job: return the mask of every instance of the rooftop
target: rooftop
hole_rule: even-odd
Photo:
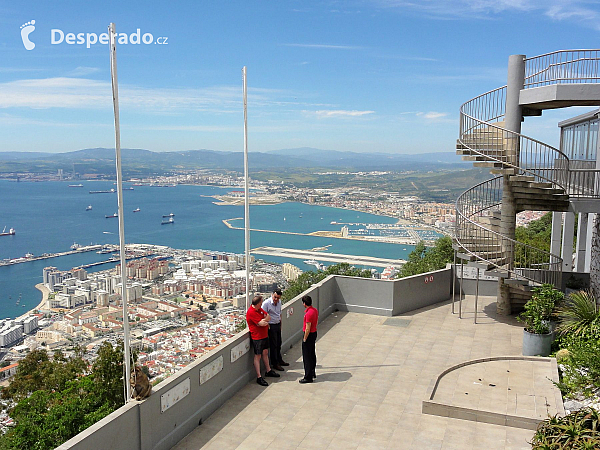
[[[265,389],[250,381],[173,448],[177,450],[205,448],[215,449],[246,448],[293,449],[325,448],[506,449],[530,449],[531,429],[493,424],[508,423],[504,416],[535,421],[563,410],[560,395],[552,383],[557,368],[549,358],[521,358],[522,328],[513,317],[496,316],[495,297],[480,297],[477,324],[473,323],[474,297],[468,295],[463,304],[463,319],[452,313],[450,302],[444,302],[392,317],[337,311],[328,316],[319,326],[317,380],[312,385],[300,385],[298,381],[303,375],[300,345],[294,345],[284,357],[291,364],[280,379],[268,379],[271,385]],[[454,418],[423,413],[423,402],[432,397],[448,410],[455,409]],[[440,379],[435,392],[436,381],[443,372],[453,366],[483,358],[479,363],[457,368]],[[516,359],[488,360],[498,356],[514,356]]]

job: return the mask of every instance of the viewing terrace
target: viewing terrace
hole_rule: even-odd
[[[311,385],[298,384],[302,371],[300,341],[303,310],[298,298],[284,305],[282,316],[285,357],[291,364],[282,376],[263,389],[255,383],[247,330],[242,332],[155,387],[152,396],[144,401],[129,403],[61,446],[60,449],[115,448],[139,449],[258,448],[336,448],[507,449],[528,448],[536,423],[550,414],[564,414],[561,396],[550,380],[556,379],[556,365],[554,359],[521,357],[522,328],[514,319],[495,315],[494,296],[479,296],[478,324],[474,324],[474,297],[468,294],[462,302],[462,320],[458,316],[458,301],[451,305],[452,270],[448,269],[393,281],[331,276],[307,291],[320,313],[319,339],[317,343],[317,380]],[[492,292],[496,282],[480,282],[480,294]],[[474,284],[464,281],[463,290],[471,292]]]

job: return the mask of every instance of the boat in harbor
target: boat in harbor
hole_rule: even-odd
[[[92,210],[92,205],[88,205],[85,210],[88,211]]]
[[[74,242],[70,247],[72,250],[77,250],[82,247],[78,244]]]
[[[161,217],[166,218],[172,218],[176,215],[173,213],[171,213],[167,215],[164,215]]]
[[[8,232],[6,230],[6,226],[5,226],[2,232],[1,234],[0,232],[0,236],[6,236],[15,235],[16,233],[15,229],[14,228],[10,228]]]
[[[67,187],[76,188],[82,188],[83,186],[83,184],[73,184],[75,185],[70,185]]]
[[[141,210],[139,207],[134,210],[133,211],[134,213],[142,211]]]
[[[25,258],[32,258],[35,256],[31,253],[26,253],[25,256]]]
[[[116,218],[118,217],[118,213],[114,213],[113,215],[105,215],[105,218]]]
[[[161,223],[161,225],[169,224],[173,224],[174,222],[174,218],[170,216],[168,220],[163,220]]]

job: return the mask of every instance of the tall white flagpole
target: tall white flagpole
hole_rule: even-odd
[[[125,243],[124,232],[124,219],[123,196],[121,159],[119,112],[116,49],[116,35],[115,24],[111,23],[108,28],[110,40],[110,53],[111,75],[115,128],[115,140],[116,162],[118,205],[119,235],[120,251],[121,276],[122,292],[123,316],[124,346],[125,377],[124,382],[125,404],[129,401],[131,397],[130,377],[130,360],[129,329],[127,295],[127,285]]]
[[[245,249],[246,271],[246,311],[250,306],[250,228],[249,205],[249,185],[248,162],[247,126],[247,83],[246,66],[242,67],[243,83],[243,100],[244,122],[244,171],[245,193]]]

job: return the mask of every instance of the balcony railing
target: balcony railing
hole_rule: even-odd
[[[142,402],[130,402],[57,448],[61,450],[71,449],[86,450],[92,448],[129,449],[170,449],[255,377],[252,361],[254,356],[249,351],[249,333],[245,330],[206,354],[154,388],[151,396]],[[448,300],[451,296],[452,282],[452,268],[392,281],[336,276],[330,276],[284,305],[282,309],[282,351],[286,351],[300,340],[303,320],[303,309],[300,296],[310,294],[322,320],[336,310],[387,316],[392,316]],[[180,399],[175,402],[176,394]]]

